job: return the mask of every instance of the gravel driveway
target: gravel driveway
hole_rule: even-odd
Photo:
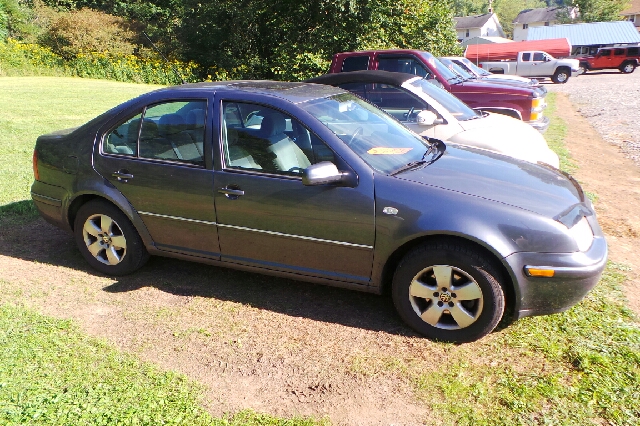
[[[589,121],[605,140],[620,147],[625,154],[634,161],[636,165],[640,166],[640,69],[637,69],[633,74],[623,74],[615,70],[589,72],[576,78],[571,78],[565,85],[551,84],[545,84],[549,91],[566,93],[577,110]]]

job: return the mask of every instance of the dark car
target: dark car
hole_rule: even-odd
[[[168,256],[378,293],[389,287],[399,315],[414,329],[431,338],[455,342],[474,341],[494,329],[507,310],[510,318],[559,312],[578,302],[597,282],[606,262],[607,247],[591,204],[575,181],[557,170],[478,150],[421,138],[382,111],[353,94],[334,87],[303,83],[261,82],[227,82],[186,85],[158,90],[128,101],[80,127],[38,137],[34,153],[32,198],[44,219],[73,233],[80,251],[93,268],[108,275],[130,274],[142,266],[150,255]]]

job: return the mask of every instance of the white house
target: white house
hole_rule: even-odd
[[[633,22],[636,28],[640,33],[640,0],[631,0],[631,6],[627,9],[620,13],[626,20]]]
[[[505,34],[497,16],[495,13],[487,13],[482,15],[461,17],[455,17],[457,37],[459,42],[463,42],[473,37],[481,37],[485,36],[498,37],[505,37]]]
[[[547,7],[549,8],[527,9],[520,12],[513,22],[513,41],[522,41],[528,39],[528,29],[533,27],[550,26],[555,25],[559,23],[558,14],[565,11],[572,20],[576,18],[577,14],[577,9],[572,7],[567,8],[563,7]]]

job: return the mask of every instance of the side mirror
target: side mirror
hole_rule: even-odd
[[[313,186],[329,184],[341,182],[343,179],[343,175],[334,164],[328,161],[324,161],[307,167],[303,172],[302,183],[306,186]]]
[[[416,124],[423,126],[431,126],[435,125],[442,124],[445,122],[443,120],[438,118],[434,112],[426,110],[423,110],[418,113],[416,117]]]

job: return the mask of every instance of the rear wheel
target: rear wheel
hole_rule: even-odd
[[[448,342],[461,343],[474,341],[491,332],[497,325],[502,317],[505,307],[505,296],[500,283],[501,276],[491,259],[472,246],[462,243],[430,243],[409,252],[401,262],[394,274],[392,292],[395,307],[402,319],[411,327],[428,338]]]
[[[626,74],[633,73],[636,67],[636,65],[635,64],[631,62],[626,62],[628,63],[624,63],[620,68],[620,71],[623,73],[628,73]]]
[[[570,76],[570,72],[565,68],[559,68],[554,74],[551,78],[554,83],[559,84],[563,84],[567,82],[569,80]]]
[[[82,255],[93,268],[105,274],[117,276],[131,273],[138,269],[148,260],[149,256],[140,237],[131,222],[117,207],[103,200],[94,200],[82,206],[78,211],[74,225],[74,236],[79,249]]]

